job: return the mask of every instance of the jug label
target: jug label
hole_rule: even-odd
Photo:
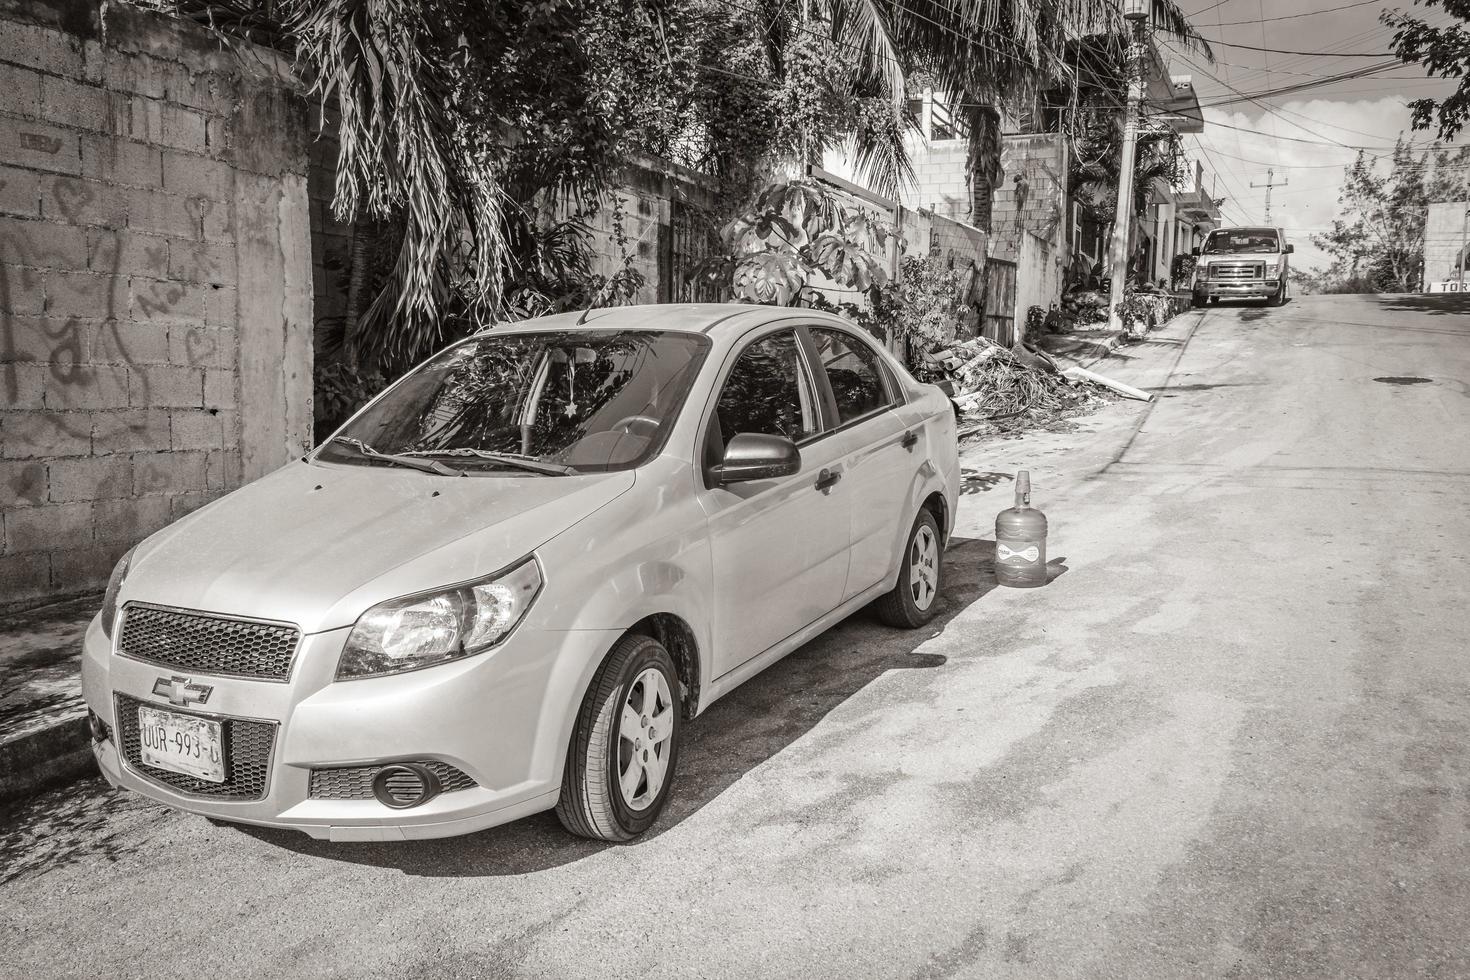
[[[996,549],[997,560],[1002,562],[1015,560],[1024,563],[1033,563],[1037,561],[1040,554],[1039,549],[1035,544],[1020,550],[1013,550],[1004,543],[997,542]]]

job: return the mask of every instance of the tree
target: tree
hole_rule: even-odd
[[[1390,48],[1405,64],[1422,64],[1430,75],[1461,80],[1456,91],[1443,100],[1427,98],[1409,102],[1415,130],[1437,128],[1438,138],[1449,141],[1461,130],[1470,114],[1470,32],[1465,25],[1470,19],[1470,0],[1414,0],[1428,9],[1442,8],[1445,13],[1458,19],[1460,23],[1436,27],[1422,18],[1396,10],[1380,13],[1380,21],[1396,30]]]
[[[1313,235],[1313,242],[1334,258],[1331,267],[1315,273],[1324,292],[1409,292],[1421,288],[1425,223],[1429,202],[1463,198],[1466,191],[1465,164],[1470,161],[1470,148],[1415,155],[1410,146],[1400,139],[1387,159],[1388,169],[1380,175],[1377,161],[1361,151],[1346,169],[1339,200],[1342,210],[1329,231]]]
[[[907,78],[927,72],[971,118],[972,158],[999,159],[994,127],[979,124],[998,100],[1021,98],[1044,83],[1071,77],[1064,52],[1068,36],[1125,33],[1116,0],[911,0],[901,5],[862,0],[609,0],[180,0],[180,10],[225,34],[271,43],[295,54],[321,100],[338,117],[341,146],[334,208],[342,218],[373,227],[389,254],[361,302],[362,269],[354,269],[363,316],[345,326],[346,340],[393,370],[461,332],[559,300],[545,292],[557,271],[586,277],[584,220],[603,206],[623,160],[645,150],[688,160],[725,180],[734,200],[744,200],[783,163],[805,163],[839,140],[853,140],[861,169],[877,188],[893,190],[911,174],[903,150]],[[1208,53],[1173,0],[1152,0],[1156,27]],[[582,278],[564,295],[607,303],[629,284]],[[357,266],[382,250],[354,248]]]

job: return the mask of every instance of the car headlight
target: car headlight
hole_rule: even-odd
[[[118,613],[117,601],[120,590],[128,572],[134,549],[130,549],[117,563],[108,580],[104,594],[101,612],[101,627],[105,636],[111,639]]]
[[[543,580],[534,555],[503,572],[485,579],[387,601],[370,608],[356,621],[343,650],[336,675],[339,680],[365,678],[424,668],[477,654],[498,644],[521,620],[539,592]]]

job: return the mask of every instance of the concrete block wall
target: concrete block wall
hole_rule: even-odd
[[[311,273],[305,178],[304,101],[283,65],[265,51],[243,61],[219,48],[202,29],[162,14],[98,0],[36,0],[0,7],[0,612],[102,587],[116,559],[139,539],[229,490],[280,465],[307,446],[310,433]]]
[[[970,221],[971,204],[969,184],[967,178],[968,144],[966,140],[939,140],[926,143],[910,139],[909,151],[916,173],[913,187],[906,185],[901,189],[901,200],[906,207],[927,209],[937,215],[960,221]]]
[[[1017,259],[1027,231],[1060,247],[1064,240],[1067,163],[1065,145],[1058,134],[1004,136],[1001,155],[1004,177],[993,198],[992,212],[993,254],[1011,260]]]
[[[1429,290],[1433,284],[1455,280],[1458,286],[1457,261],[1461,251],[1465,217],[1470,201],[1454,202],[1436,202],[1429,205],[1425,229],[1424,260],[1424,289]]]

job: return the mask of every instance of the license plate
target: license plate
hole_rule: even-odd
[[[146,765],[195,777],[209,782],[223,783],[226,779],[220,722],[141,705],[138,709],[141,761]]]

